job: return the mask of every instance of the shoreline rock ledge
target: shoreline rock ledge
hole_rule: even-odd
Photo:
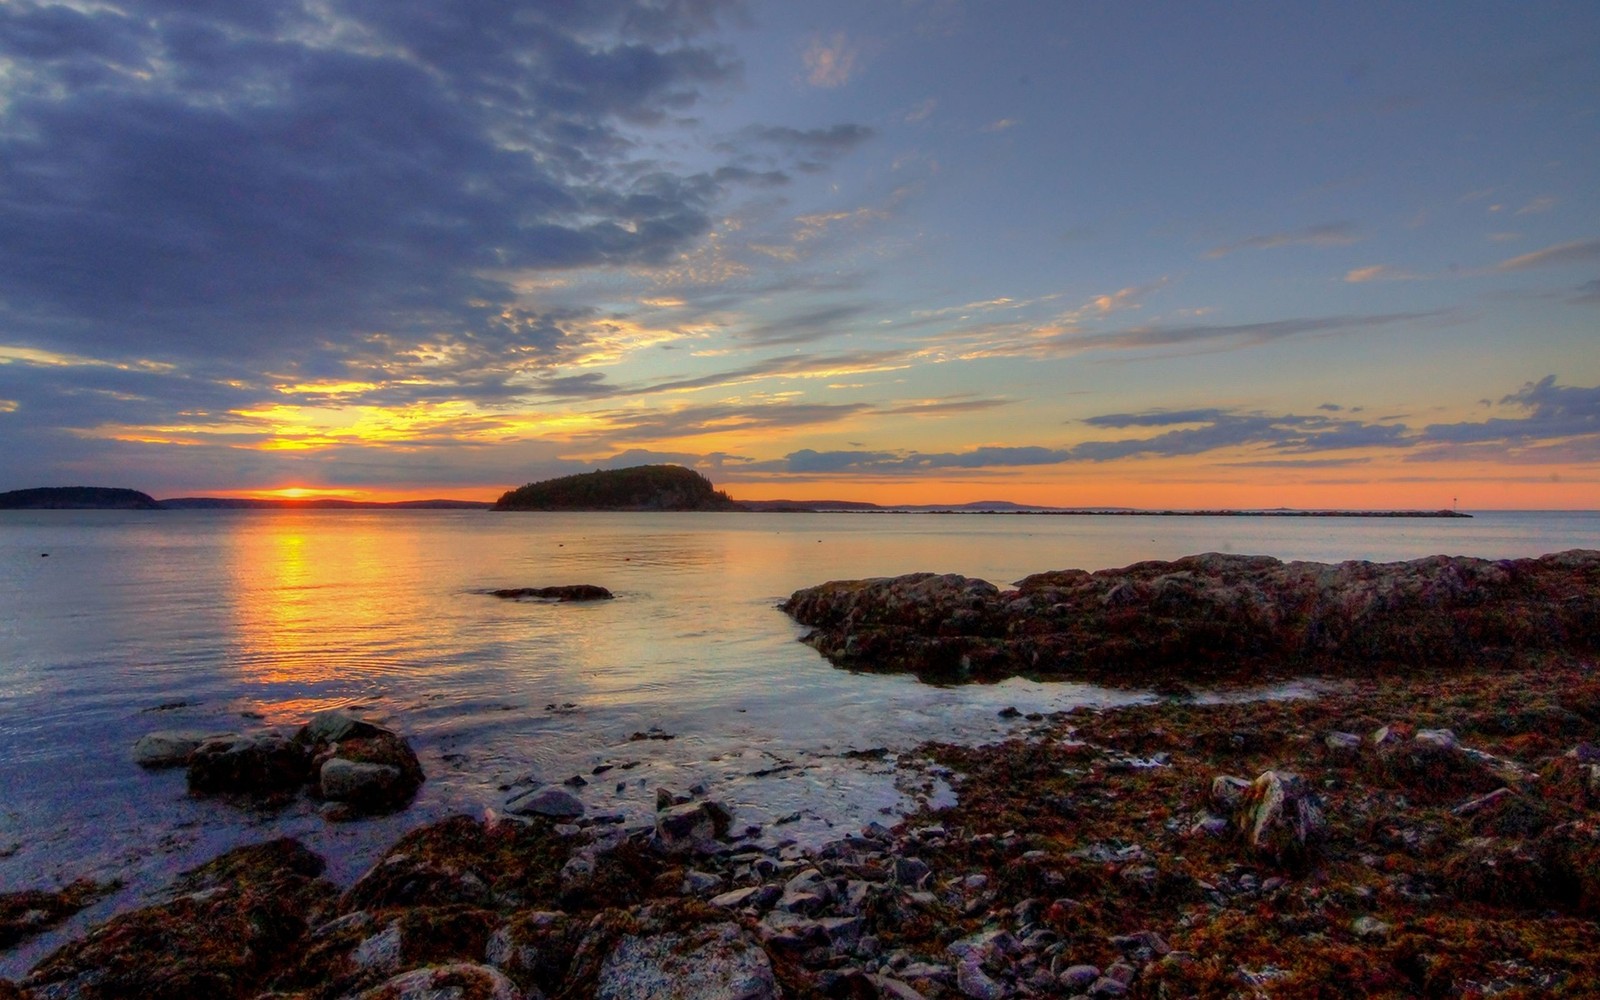
[[[826,583],[796,592],[779,607],[811,631],[801,637],[838,667],[874,672],[908,672],[934,683],[999,680],[1014,675],[1059,679],[1080,679],[1127,687],[1176,681],[1227,682],[1300,674],[1359,676],[1405,668],[1496,668],[1538,655],[1568,658],[1600,651],[1600,550],[1571,550],[1531,559],[1499,560],[1437,556],[1403,562],[1283,562],[1271,557],[1209,553],[1094,572],[1066,570],[1034,574],[1004,591],[983,580],[933,573]]]

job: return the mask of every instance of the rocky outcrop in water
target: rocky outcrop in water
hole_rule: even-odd
[[[1358,675],[1395,668],[1493,666],[1531,655],[1578,656],[1600,650],[1600,551],[1574,550],[1533,559],[1491,560],[1440,556],[1399,563],[1350,562],[1327,564],[1209,553],[1169,562],[1153,561],[1091,573],[1076,569],[1036,574],[1003,591],[982,580],[927,573],[890,578],[833,582],[795,592],[781,608],[812,630],[803,638],[841,668],[905,672],[938,682],[997,679],[1013,675],[1090,679],[1123,686],[1148,684],[1167,679],[1224,680],[1300,672]]]
[[[607,600],[613,599],[614,595],[604,587],[586,584],[539,587],[505,588],[488,591],[488,595],[510,600],[532,600],[560,602]]]
[[[323,812],[328,819],[340,820],[393,812],[408,806],[426,775],[408,742],[395,732],[337,709],[315,713],[291,738],[272,730],[246,734],[212,734],[181,730],[154,731],[138,739],[131,752],[135,762],[148,770],[184,767],[191,794],[221,796],[257,804],[282,805],[306,787],[313,797],[326,803]]]

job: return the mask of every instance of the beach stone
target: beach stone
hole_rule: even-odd
[[[653,1000],[670,996],[678,1000],[776,1000],[780,994],[767,954],[734,923],[712,923],[688,932],[668,932],[643,936],[627,934],[615,942],[600,967],[594,994],[597,1000]]]
[[[276,733],[268,732],[251,735],[207,740],[194,750],[188,761],[187,780],[190,791],[199,794],[222,794],[262,796],[288,792],[304,784],[310,774],[310,759],[303,747]]]
[[[1210,791],[1210,802],[1219,810],[1226,814],[1232,814],[1242,803],[1252,784],[1248,779],[1230,775],[1219,775],[1212,780]]]
[[[516,815],[537,815],[560,819],[575,818],[583,815],[585,808],[581,800],[571,793],[559,787],[550,786],[533,790],[514,797],[505,806],[507,812]]]
[[[720,832],[726,834],[727,822],[719,823],[719,811],[726,817],[726,809],[712,802],[691,802],[669,807],[657,812],[653,837],[658,848],[667,854],[680,854],[713,849]]]
[[[1085,964],[1075,964],[1062,969],[1058,976],[1058,980],[1062,986],[1069,990],[1081,992],[1085,990],[1100,978],[1101,972],[1099,968],[1093,965]]]
[[[877,989],[880,1000],[926,1000],[926,996],[902,981],[893,977],[879,974],[868,974],[867,979]]]
[[[377,986],[357,994],[347,994],[348,1000],[530,1000],[529,995],[520,990],[509,978],[492,967],[467,963],[451,963],[432,967],[417,969],[398,975]]]
[[[1337,758],[1352,758],[1358,755],[1363,743],[1362,738],[1357,734],[1339,731],[1335,731],[1325,735],[1323,739],[1324,746],[1329,756]]]
[[[989,976],[983,969],[980,957],[975,954],[970,954],[956,962],[956,985],[962,995],[977,1000],[1003,1000],[1010,995],[1009,989]]]
[[[1291,861],[1303,858],[1325,834],[1327,825],[1320,800],[1301,777],[1287,772],[1269,770],[1258,776],[1245,792],[1235,818],[1236,828],[1254,853],[1275,861]]]
[[[140,766],[151,770],[185,766],[196,749],[209,740],[230,740],[239,738],[238,734],[179,730],[163,730],[145,734],[132,747],[132,760]]]

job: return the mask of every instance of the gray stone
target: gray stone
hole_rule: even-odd
[[[617,940],[601,966],[595,988],[595,1000],[653,1000],[670,997],[676,1000],[776,1000],[780,995],[767,955],[733,923],[704,925],[690,937],[676,932],[646,936],[627,935]]]
[[[207,740],[194,750],[188,759],[187,780],[191,792],[207,794],[264,795],[294,789],[306,782],[310,772],[310,759],[303,748],[273,731],[245,736],[229,737]]]
[[[877,988],[881,1000],[926,1000],[925,995],[899,980],[892,977],[881,975],[868,975],[868,980]]]
[[[1210,792],[1210,801],[1219,811],[1231,814],[1241,803],[1251,784],[1250,780],[1230,775],[1219,775],[1213,779]]]
[[[1096,966],[1085,964],[1075,964],[1063,969],[1058,976],[1058,980],[1063,987],[1075,991],[1083,991],[1090,987],[1094,982],[1100,978],[1100,970]]]
[[[1363,940],[1374,940],[1386,938],[1390,933],[1391,929],[1390,925],[1369,915],[1364,915],[1353,919],[1351,926],[1351,932],[1357,937]]]
[[[1324,746],[1331,755],[1342,757],[1349,757],[1358,754],[1363,743],[1361,738],[1358,734],[1336,731],[1327,734],[1324,738]]]
[[[655,823],[655,838],[658,847],[666,853],[677,854],[687,853],[699,849],[708,849],[715,842],[716,826],[713,814],[705,808],[705,803],[684,803],[658,811]]]
[[[341,709],[331,709],[314,713],[295,735],[296,742],[309,745],[324,745],[349,738],[364,737],[389,730],[359,719]]]
[[[981,961],[975,953],[960,959],[956,967],[956,985],[962,994],[974,1000],[1005,1000],[1009,993],[1008,989],[984,972]]]
[[[182,730],[164,730],[149,733],[141,737],[135,744],[132,750],[133,761],[140,766],[150,769],[160,769],[187,765],[192,754],[203,743],[209,740],[231,740],[239,738],[237,733],[206,733]]]
[[[1263,773],[1249,786],[1236,817],[1236,825],[1249,847],[1262,856],[1278,862],[1302,857],[1325,835],[1327,823],[1320,801],[1301,777],[1290,773],[1270,770]]]
[[[387,798],[402,781],[402,773],[399,768],[387,765],[359,762],[336,757],[324,762],[319,773],[320,788],[323,798],[332,801],[354,801]]]
[[[583,815],[585,808],[581,800],[562,788],[551,786],[524,793],[510,800],[505,807],[507,812],[517,815],[540,815],[560,819],[573,818]]]

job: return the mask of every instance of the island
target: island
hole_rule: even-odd
[[[698,472],[677,465],[661,464],[591,472],[532,483],[504,493],[491,509],[497,511],[736,511],[745,509]]]
[[[71,487],[51,487],[24,489],[0,493],[0,509],[25,510],[78,510],[89,509],[154,510],[163,509],[162,504],[148,494],[136,490],[119,488],[75,486]]]

